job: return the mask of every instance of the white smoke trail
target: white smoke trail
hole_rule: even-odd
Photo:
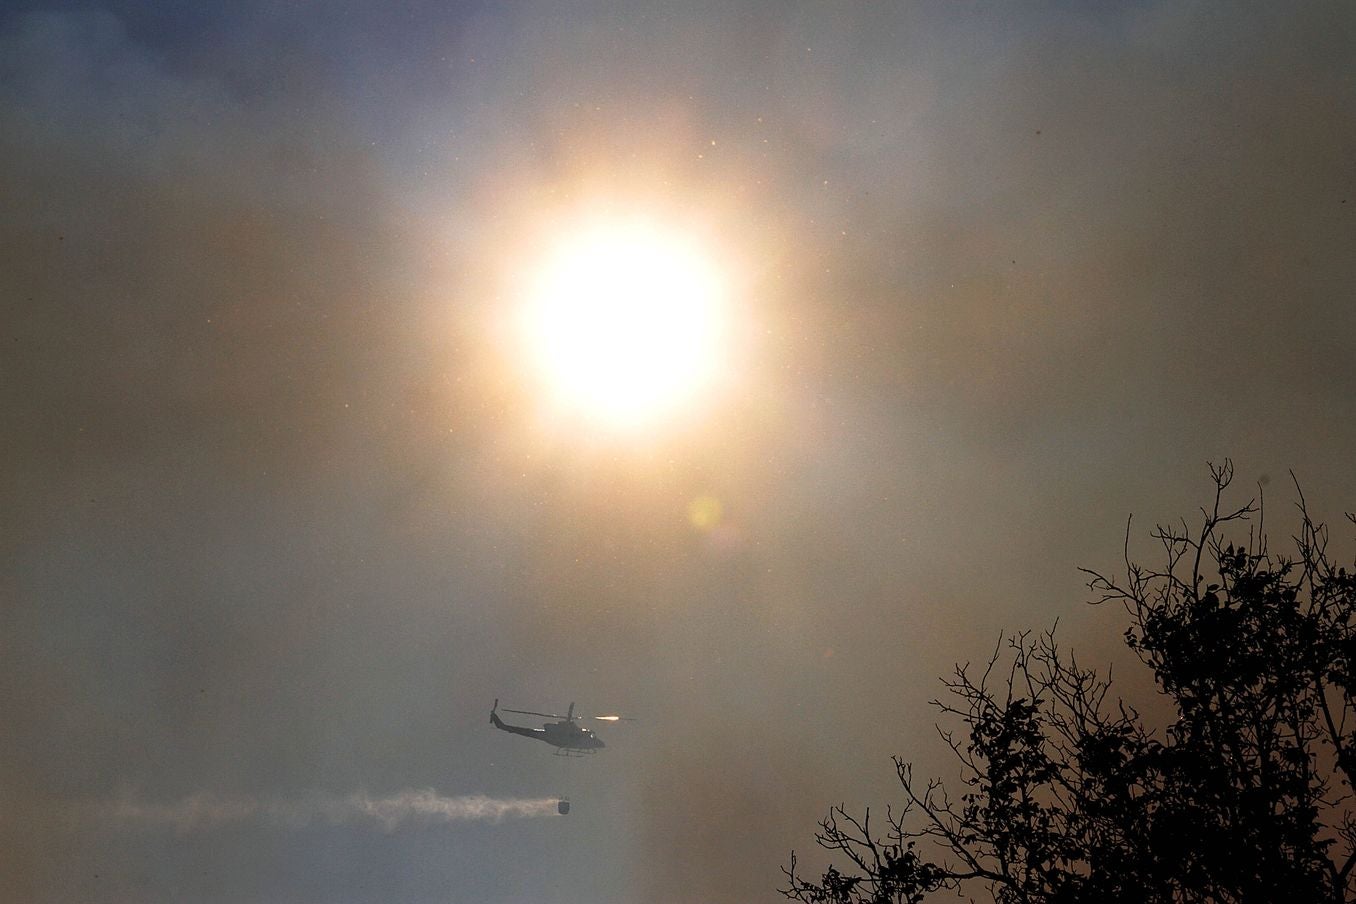
[[[337,825],[368,822],[389,833],[405,823],[440,824],[477,821],[497,823],[508,819],[541,817],[557,813],[557,798],[522,799],[496,799],[485,795],[443,796],[430,789],[408,790],[385,796],[373,796],[363,790],[344,796],[318,794],[302,799],[275,799],[252,797],[226,797],[202,791],[170,803],[151,803],[123,795],[101,811],[115,822],[153,827],[169,827],[182,834],[253,820],[259,820],[296,829],[315,822]]]
[[[374,798],[361,791],[342,800],[337,821],[345,821],[351,813],[377,821],[386,831],[391,831],[407,819],[420,819],[437,822],[482,821],[499,822],[509,818],[525,818],[555,814],[557,806],[557,799],[497,799],[482,795],[465,796],[452,798],[439,795],[430,789],[418,791],[408,791],[392,796]]]

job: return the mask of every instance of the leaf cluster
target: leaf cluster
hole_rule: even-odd
[[[1356,823],[1350,808],[1356,764],[1356,576],[1329,560],[1327,527],[1312,520],[1297,484],[1300,531],[1290,557],[1268,551],[1260,504],[1222,507],[1234,471],[1228,462],[1212,468],[1214,505],[1201,510],[1200,524],[1155,528],[1162,561],[1153,569],[1131,561],[1127,551],[1121,576],[1087,571],[1096,603],[1119,602],[1130,616],[1124,639],[1163,695],[1153,709],[1167,714],[1153,723],[1111,692],[1111,682],[1056,645],[1055,631],[1006,637],[981,667],[957,666],[937,704],[952,726],[938,730],[960,764],[962,787],[954,797],[939,780],[917,781],[909,763],[895,759],[904,804],[887,811],[883,835],[873,832],[869,810],[859,819],[838,806],[821,822],[816,841],[841,860],[816,879],[801,875],[792,854],[783,895],[810,904],[917,904],[942,891],[1000,902],[1356,902]]]

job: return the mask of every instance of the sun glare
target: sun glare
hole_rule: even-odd
[[[576,413],[618,428],[650,423],[699,394],[715,378],[724,333],[722,284],[709,258],[691,241],[648,224],[623,222],[590,227],[561,241],[546,259],[532,287],[525,322],[532,355],[555,402]]]

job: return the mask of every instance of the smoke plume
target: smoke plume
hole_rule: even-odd
[[[202,791],[170,803],[150,803],[127,795],[102,808],[102,815],[118,823],[171,828],[180,833],[197,832],[253,819],[295,829],[315,823],[334,825],[369,823],[388,833],[406,823],[439,824],[462,822],[500,822],[506,819],[539,817],[556,814],[557,799],[497,799],[485,795],[443,796],[430,789],[408,790],[385,796],[373,796],[362,790],[345,796],[318,794],[296,799],[274,799],[249,796],[229,797]]]

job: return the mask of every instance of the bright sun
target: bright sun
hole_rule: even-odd
[[[581,415],[619,428],[646,424],[688,402],[715,379],[725,333],[723,285],[709,257],[691,240],[646,223],[624,221],[589,226],[564,239],[550,252],[531,287],[524,324],[532,356],[557,403]]]

